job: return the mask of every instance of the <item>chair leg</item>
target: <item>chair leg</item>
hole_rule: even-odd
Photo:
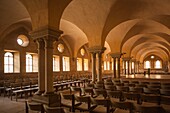
[[[26,113],[29,113],[28,108],[27,101],[25,101],[25,103]]]

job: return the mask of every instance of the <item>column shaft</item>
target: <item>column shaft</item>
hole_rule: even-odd
[[[116,58],[113,58],[114,64],[113,65],[114,67],[113,68],[114,78],[116,78]]]
[[[120,78],[120,58],[118,58],[118,78]]]
[[[92,53],[92,82],[95,83],[96,79],[96,53]]]
[[[102,57],[101,59],[102,55],[102,52],[99,52],[98,55],[98,74],[97,79],[98,81],[102,81]]]
[[[45,55],[44,57],[45,51],[44,49],[45,45],[43,39],[37,39],[36,41],[38,45],[38,84],[39,90],[35,93],[39,95],[42,94],[45,90]]]
[[[49,94],[54,92],[53,89],[53,39],[47,39],[49,38],[45,39],[44,38],[45,44],[45,94]]]

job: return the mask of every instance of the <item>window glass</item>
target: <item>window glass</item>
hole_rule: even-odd
[[[28,54],[26,56],[26,72],[33,72],[33,59],[32,55]]]
[[[57,55],[53,56],[53,71],[60,71],[60,67],[59,56],[55,56]]]
[[[69,57],[65,57],[64,55],[62,59],[63,63],[63,71],[70,71],[70,61]]]
[[[88,71],[88,59],[84,59],[84,71]]]
[[[150,61],[145,61],[145,65],[144,63],[145,67],[143,68],[147,68],[145,69],[150,68]]]
[[[82,58],[77,58],[77,71],[82,71]]]
[[[161,68],[161,64],[160,60],[157,60],[155,63],[155,67],[156,69],[160,69]]]
[[[14,66],[13,62],[14,64],[13,59],[13,54],[9,52],[6,52],[4,56],[4,71],[5,73],[9,73],[13,72],[13,67],[14,69],[13,64]]]

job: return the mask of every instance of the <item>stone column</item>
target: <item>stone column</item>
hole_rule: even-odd
[[[95,46],[90,48],[89,47],[89,52],[92,53],[92,58],[93,56],[92,60],[92,77],[95,77],[93,74],[96,74],[96,66],[95,68],[96,64],[95,60],[96,62],[96,60],[95,56],[96,57],[97,54],[98,58],[98,70],[97,68],[98,73],[97,77],[98,81],[101,81],[102,79],[102,54],[105,50],[107,48],[99,46]]]
[[[44,40],[42,39],[37,39],[36,41],[38,45],[38,85],[39,89],[38,90],[35,94],[40,95],[45,91],[45,55],[44,57],[45,52],[44,47],[45,47]]]
[[[118,59],[118,78],[120,78],[120,56]]]
[[[54,92],[53,89],[53,45],[54,39],[49,37],[45,37],[47,38],[44,38],[45,46],[45,94],[52,94]]]
[[[92,53],[92,82],[95,83],[96,79],[96,53]]]
[[[130,72],[130,60],[128,60],[127,63],[128,67],[127,65],[128,70],[127,68],[127,73],[129,76]]]
[[[98,70],[97,81],[102,81],[102,53],[104,52],[98,52]]]
[[[0,66],[0,75],[2,76],[4,73],[4,49],[1,45],[0,48],[0,63],[1,61]]]
[[[124,61],[124,73],[126,76],[126,60],[122,60]]]
[[[117,58],[113,57],[113,62],[114,60],[113,65],[114,67],[113,68],[114,78],[116,78],[116,59]]]

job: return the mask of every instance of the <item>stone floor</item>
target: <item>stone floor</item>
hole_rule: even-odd
[[[11,99],[7,97],[4,97],[2,94],[0,97],[0,113],[25,113],[25,99],[18,99],[17,103],[14,98],[11,102]],[[125,77],[125,78],[129,78],[134,79],[134,78],[138,79],[136,78],[141,79],[141,78],[148,79],[152,79],[159,80],[163,79],[169,81],[170,83],[170,75],[151,75],[148,77],[149,76],[139,75],[128,75],[126,76]],[[30,111],[28,112],[31,113],[36,113],[38,112]],[[78,113],[77,111],[76,113]]]
[[[6,97],[0,96],[0,113],[25,113],[25,99],[18,99],[17,103],[15,100],[13,100],[11,102],[10,98]],[[29,113],[33,113],[35,112],[31,112]]]

